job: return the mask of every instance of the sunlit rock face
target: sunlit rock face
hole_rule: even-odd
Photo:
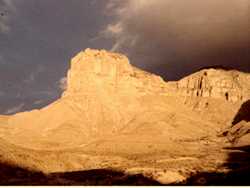
[[[199,97],[211,98],[224,99],[233,102],[244,101],[250,97],[250,78],[249,74],[243,73],[233,70],[228,71],[220,69],[215,69],[211,68],[209,69],[202,70],[189,76],[182,79],[174,84],[172,84],[178,94],[182,96]]]
[[[106,51],[102,51],[86,49],[85,52],[81,52],[75,57],[71,61],[71,67],[68,73],[68,86],[67,90],[64,95],[80,95],[84,93],[87,94],[95,94],[101,92],[108,92],[113,93],[118,86],[118,82],[122,82],[125,78],[129,78],[133,73],[133,69],[130,65],[127,58],[123,55],[107,53]],[[125,87],[126,82],[123,86]]]
[[[71,67],[68,73],[68,81],[67,83],[68,87],[63,96],[80,96],[84,94],[94,94],[92,95],[101,94],[118,94],[136,94],[143,93],[139,91],[146,90],[144,91],[148,92],[159,89],[157,87],[165,84],[163,80],[158,76],[142,71],[136,68],[131,66],[126,56],[119,54],[115,53],[111,53],[104,50],[94,50],[88,49],[83,52],[81,52],[75,57],[71,61]]]

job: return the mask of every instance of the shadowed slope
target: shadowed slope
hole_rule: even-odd
[[[249,122],[250,120],[250,100],[246,100],[248,101],[244,102],[236,115],[233,120],[232,125],[234,125],[240,122],[240,121],[244,121]]]

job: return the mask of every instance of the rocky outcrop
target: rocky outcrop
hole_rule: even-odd
[[[250,144],[250,122],[243,121],[239,123],[230,128],[228,132],[227,133],[227,137],[230,142],[233,143],[234,146],[240,147],[245,146],[249,146]]]
[[[246,100],[241,106],[239,110],[233,119],[231,127],[225,132],[228,138],[234,145],[239,146],[249,146],[250,144],[250,100]]]
[[[75,57],[71,61],[71,67],[68,73],[67,89],[62,96],[80,96],[83,94],[102,94],[106,93],[110,95],[111,94],[129,94],[143,94],[143,92],[153,92],[158,90],[163,87],[165,83],[161,77],[145,72],[130,65],[129,61],[126,56],[119,54],[115,53],[111,53],[104,50],[94,50],[88,49],[81,52]]]
[[[175,90],[178,95],[183,96],[187,96],[196,98],[199,97],[210,98],[214,98],[221,99],[233,102],[244,101],[250,98],[250,74],[243,73],[233,70],[228,70],[218,69],[208,68],[210,69],[205,69],[191,75],[180,80],[181,81],[171,83]]]

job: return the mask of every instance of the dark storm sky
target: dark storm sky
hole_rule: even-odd
[[[58,0],[0,0],[0,115],[44,106],[59,97],[61,93],[60,80],[64,77],[69,66],[69,60],[79,51],[86,48],[102,48],[126,53],[131,58],[131,63],[145,69],[159,74],[168,79],[177,79],[203,66],[222,65],[245,71],[250,71],[249,58],[249,7],[248,0],[210,0],[204,1],[192,0],[186,1],[178,0]]]
[[[0,10],[3,14],[1,16],[2,27],[0,24],[0,112],[6,111],[5,106],[10,106],[9,103],[15,103],[14,107],[20,108],[28,103],[31,105],[47,98],[52,100],[61,94],[58,84],[59,80],[66,75],[70,58],[82,49],[89,47],[94,48],[111,48],[111,43],[107,40],[100,40],[96,39],[100,31],[104,28],[107,23],[107,18],[102,11],[106,1],[102,1],[74,0],[22,0],[6,1],[0,0]],[[11,112],[13,109],[6,109]]]

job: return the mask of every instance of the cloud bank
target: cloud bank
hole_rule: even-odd
[[[9,32],[10,31],[10,27],[9,23],[11,19],[11,14],[15,14],[16,12],[16,8],[12,0],[1,0],[0,3],[0,34],[5,34]]]
[[[3,113],[6,114],[13,114],[18,112],[26,105],[23,103],[20,104],[11,108],[7,110],[5,110],[7,111]]]
[[[67,77],[64,77],[60,79],[57,83],[58,83],[58,87],[63,91],[67,89]]]
[[[234,68],[246,71],[250,71],[249,58],[249,46],[250,42],[249,29],[249,0],[166,0],[109,0],[105,11],[112,16],[113,22],[107,25],[104,34],[115,41],[112,50],[128,54],[132,60],[132,63],[140,67],[160,74],[169,79],[177,79],[202,67],[217,65]]]

